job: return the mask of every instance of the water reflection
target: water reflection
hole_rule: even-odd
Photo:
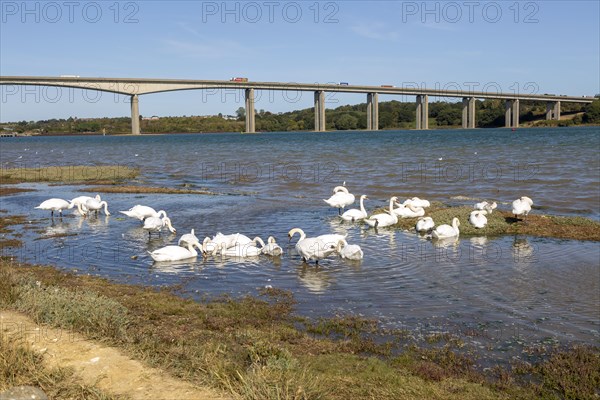
[[[532,264],[536,262],[536,247],[530,244],[527,238],[515,236],[513,240],[512,247],[512,254],[516,267],[524,267],[528,265]]]
[[[327,270],[303,264],[303,265],[297,268],[297,275],[300,283],[312,293],[321,294],[325,292],[332,284],[332,278]]]
[[[194,271],[197,259],[197,257],[175,262],[153,262],[150,268],[150,272],[158,272],[166,274],[177,274],[186,271]]]

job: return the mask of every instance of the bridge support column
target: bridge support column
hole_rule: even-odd
[[[133,95],[130,97],[131,109],[131,124],[132,134],[136,135],[140,135],[140,123],[139,106],[139,102],[138,95]]]
[[[518,128],[519,126],[519,115],[520,111],[519,106],[519,99],[516,99],[512,101],[511,113],[512,115],[511,121],[512,119],[511,127],[514,128]]]
[[[505,103],[505,128],[511,128],[512,126],[512,111],[513,101],[511,100],[506,100]]]
[[[326,131],[325,108],[325,91],[315,91],[314,94],[315,121],[315,132],[322,132]]]
[[[416,129],[420,130],[423,129],[428,129],[428,95],[417,95],[416,101],[417,105],[416,110]]]
[[[468,128],[470,129],[474,129],[476,125],[475,117],[476,113],[476,98],[472,97],[468,99]]]
[[[546,102],[546,120],[551,120],[553,119],[554,103],[555,102]]]
[[[245,89],[245,101],[246,117],[245,121],[246,133],[255,133],[255,114],[254,93],[254,89],[250,88],[251,89]]]
[[[560,120],[560,101],[555,101],[557,102],[547,102],[546,105],[546,120]]]
[[[367,130],[378,130],[378,93],[367,93]]]
[[[462,101],[462,128],[467,130],[468,126],[468,106],[469,102],[468,98],[463,98]]]

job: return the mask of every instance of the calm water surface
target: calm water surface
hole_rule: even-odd
[[[514,199],[526,194],[536,202],[534,212],[600,218],[600,128],[481,130],[364,132],[178,135],[131,137],[63,137],[2,139],[0,155],[1,168],[57,165],[106,164],[140,167],[139,185],[208,188],[220,196],[105,194],[112,216],[84,219],[70,213],[60,220],[33,208],[48,197],[72,198],[81,195],[79,186],[26,185],[40,190],[2,198],[0,207],[12,214],[29,214],[32,223],[24,232],[25,247],[18,250],[3,249],[25,261],[50,263],[69,269],[109,277],[118,281],[148,285],[182,284],[188,294],[200,297],[205,294],[251,294],[268,285],[293,291],[299,303],[298,312],[306,316],[359,315],[377,318],[383,326],[407,328],[417,337],[440,331],[461,334],[470,331],[470,343],[491,357],[508,357],[520,343],[600,343],[600,247],[599,243],[517,236],[463,238],[442,248],[409,232],[367,229],[363,225],[342,223],[321,199],[329,197],[332,187],[344,182],[355,195],[368,194],[366,209],[384,206],[391,195],[423,197],[453,204],[471,204],[482,199],[494,199],[506,210]],[[197,236],[241,232],[251,237],[275,235],[285,252],[281,258],[258,257],[254,259],[211,258],[177,263],[153,264],[147,252],[176,241],[178,236],[167,234],[149,240],[139,223],[116,212],[140,203],[167,210],[179,234],[195,229]],[[318,268],[304,265],[287,241],[287,231],[301,226],[309,235],[336,232],[348,234],[348,242],[361,245],[366,256],[362,262],[349,262],[330,257]],[[75,235],[55,237],[66,232]]]

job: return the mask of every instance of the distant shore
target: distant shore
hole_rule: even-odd
[[[140,135],[129,133],[115,133],[83,132],[79,133],[57,132],[53,132],[40,134],[28,132],[22,134],[18,134],[12,137],[38,137],[61,136],[130,136],[134,137],[143,136],[183,135],[222,134],[235,133],[246,134],[246,132],[240,131],[213,131],[191,132],[173,132],[147,133],[142,131]],[[546,128],[575,128],[600,127],[600,124],[583,124],[564,126],[557,126],[533,125],[521,126],[518,128],[506,128],[502,127],[486,128],[479,128],[469,129],[469,131],[474,130],[481,130],[504,129],[508,130],[529,129],[533,128],[537,129]],[[460,130],[464,129],[459,126],[444,126],[429,128],[428,131],[441,130],[445,131]],[[323,132],[316,132],[317,133],[340,132],[372,132],[371,130],[359,129],[353,129],[351,130],[330,130]],[[252,134],[282,132],[315,132],[310,130],[300,130],[296,131],[257,131]],[[416,129],[394,128],[395,129],[379,129],[378,131],[384,132],[389,131],[417,131]]]

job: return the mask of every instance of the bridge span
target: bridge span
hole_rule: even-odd
[[[462,99],[462,128],[475,128],[475,99],[499,99],[505,101],[505,127],[514,128],[519,127],[519,105],[521,101],[546,101],[546,119],[560,119],[560,102],[581,103],[591,103],[594,99],[590,97],[575,96],[504,93],[401,87],[281,82],[246,82],[215,80],[153,79],[139,78],[116,78],[68,76],[52,77],[18,76],[0,76],[0,85],[10,85],[53,86],[102,91],[130,96],[132,128],[132,134],[140,134],[139,115],[139,95],[182,90],[242,89],[245,94],[246,122],[246,133],[255,133],[255,121],[254,96],[255,90],[305,91],[314,93],[315,131],[321,132],[326,130],[325,107],[325,92],[348,93],[361,93],[367,95],[367,130],[379,130],[378,96],[382,94],[389,95],[405,95],[416,96],[416,129],[428,129],[428,107],[429,97],[448,97]]]

